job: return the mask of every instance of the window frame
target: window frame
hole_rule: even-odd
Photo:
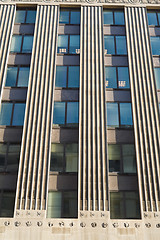
[[[127,41],[126,35],[111,35],[105,34],[104,37],[104,55],[107,56],[128,56]],[[126,51],[126,53],[120,54],[117,53],[117,49],[118,51],[117,46],[117,42],[116,38],[119,37],[125,37],[126,47],[125,45]],[[115,53],[114,54],[110,53],[107,53],[107,49],[105,47],[105,37],[112,37],[115,39],[113,40],[114,46],[114,51]]]
[[[66,8],[60,7],[60,11],[59,16],[62,10],[63,11],[68,11],[69,13],[69,23],[61,23],[59,20],[59,25],[70,25],[75,26],[73,25],[78,26],[80,26],[81,20],[81,9],[79,8]],[[76,11],[80,13],[80,23],[79,24],[75,24],[71,23],[71,13],[72,11]]]
[[[28,34],[13,34],[12,37],[14,36],[22,36],[22,38],[20,50],[19,52],[15,51],[11,51],[11,45],[10,46],[10,50],[9,54],[32,54],[32,49],[30,52],[27,52],[23,51],[23,48],[24,38],[29,36],[33,37],[33,41],[34,39],[34,35]],[[32,44],[32,48],[33,50],[33,42]],[[11,39],[11,43],[12,43],[12,38]]]
[[[19,25],[24,24],[31,25],[29,24],[34,25],[35,25],[36,20],[36,16],[35,18],[35,22],[33,23],[26,23],[28,10],[29,11],[35,11],[37,15],[37,9],[35,8],[28,7],[30,8],[26,7],[28,8],[23,7],[21,8],[18,7],[16,10],[16,12],[19,11],[25,11],[25,15],[24,22],[22,23],[14,22],[14,25]]]
[[[74,55],[72,56],[78,55],[79,57],[80,53],[80,44],[79,42],[79,48],[77,48],[79,51],[79,52],[75,53],[70,53],[70,36],[79,36],[80,38],[80,34],[58,34],[58,37],[61,36],[68,36],[68,44],[67,45],[68,51],[65,52],[67,53],[63,52],[59,52],[58,48],[59,48],[61,47],[58,47],[58,44],[57,45],[57,55]],[[57,42],[58,42],[58,38],[57,40]]]
[[[125,26],[125,19],[124,12],[124,8],[120,8],[116,9],[106,8],[104,6],[103,11],[103,25],[106,26],[114,26],[112,25],[117,26]],[[104,12],[106,11],[111,11],[112,12],[113,20],[113,24],[108,24],[104,23]],[[122,12],[124,17],[124,24],[115,24],[115,12]]]
[[[158,17],[158,12],[160,15],[160,11],[156,9],[152,9],[151,11],[151,9],[147,9],[147,19],[149,28],[150,27],[154,27],[152,26],[157,27],[159,27],[160,25],[160,19]],[[150,25],[149,22],[148,17],[148,13],[155,13],[156,14],[157,24],[158,25]]]

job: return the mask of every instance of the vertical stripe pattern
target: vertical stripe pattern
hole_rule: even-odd
[[[135,137],[135,141],[137,160],[138,177],[140,194],[141,205],[143,211],[160,211],[160,138],[160,122],[158,104],[155,82],[154,73],[148,27],[147,22],[147,16],[146,9],[142,7],[126,7],[125,10],[126,30],[128,50],[128,54],[130,78],[131,91],[133,115]]]
[[[102,7],[82,6],[81,9],[81,45],[80,68],[80,109],[79,132],[79,210],[87,211],[101,210],[103,211],[108,210],[108,183],[107,166],[106,143],[106,135],[105,94],[104,71],[104,58],[103,35]]]
[[[46,209],[46,202],[47,188],[50,154],[51,136],[53,112],[53,94],[55,74],[55,67],[57,34],[58,6],[43,6],[39,5],[37,9],[37,13],[32,54],[29,83],[26,107],[25,119],[23,131],[22,145],[21,152],[16,199],[16,209],[39,209],[41,210]]]

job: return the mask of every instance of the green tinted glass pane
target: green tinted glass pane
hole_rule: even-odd
[[[25,103],[16,103],[14,107],[13,119],[12,124],[14,126],[23,126],[24,121],[25,109]]]
[[[75,191],[71,191],[73,192],[64,192],[63,195],[63,210],[62,217],[67,218],[77,218],[78,214],[78,205],[77,192]]]
[[[29,52],[28,53],[32,52],[33,38],[33,36],[24,36],[23,43],[22,52],[27,52],[25,53]]]
[[[123,194],[122,192],[111,192],[110,195],[110,213],[111,219],[121,219],[125,218],[125,207],[124,203]]]
[[[67,144],[65,148],[66,165],[66,172],[77,172],[78,158],[78,144]]]
[[[80,36],[78,35],[70,35],[69,51],[70,54],[78,54],[79,53],[80,45]]]
[[[17,73],[18,69],[17,67],[8,67],[7,70],[7,75],[6,79],[5,86],[9,86],[13,87],[16,86]]]
[[[63,171],[64,159],[64,148],[63,144],[52,144],[51,147],[51,156],[50,171],[56,171],[61,172]]]
[[[156,12],[149,12],[147,13],[148,19],[148,25],[158,25],[157,19]]]
[[[68,35],[59,35],[58,38],[58,43],[57,52],[59,53],[63,53],[64,54],[68,53]]]
[[[61,10],[60,11],[59,23],[68,24],[69,22],[69,11]]]
[[[11,103],[1,103],[0,112],[0,125],[10,125],[11,120],[12,108],[13,104]]]
[[[104,10],[103,14],[104,24],[113,24],[113,12],[111,11]]]
[[[70,66],[68,69],[68,87],[78,88],[79,86],[79,79],[80,71],[79,66]]]
[[[21,10],[17,10],[16,13],[15,23],[24,23],[25,21],[25,17],[26,11]]]
[[[106,84],[106,88],[117,88],[117,80],[116,67],[105,67],[105,74]]]
[[[155,75],[156,85],[156,86],[159,91],[160,87],[160,68],[154,68]]]
[[[126,41],[126,37],[124,36],[116,36],[116,53],[119,55],[126,55],[127,54]]]
[[[60,192],[48,192],[48,200],[47,213],[47,217],[50,218],[60,218],[61,216],[61,211],[62,205],[61,207],[62,201],[62,193]]]
[[[152,54],[155,55],[160,55],[160,37],[150,37],[151,42]]]
[[[128,88],[130,87],[129,82],[129,76],[128,67],[118,67],[118,87],[121,88]]]
[[[4,191],[6,192],[3,192],[1,201],[1,205],[0,216],[3,217],[13,217],[14,210],[15,198],[15,194],[14,192],[10,192]]]
[[[18,78],[18,82],[17,86],[20,87],[27,87],[28,86],[29,74],[30,68],[28,67],[20,67],[19,72]]]
[[[66,87],[67,77],[67,67],[65,66],[57,66],[56,69],[56,76],[55,87]]]
[[[2,144],[1,142],[0,147],[0,171],[3,171],[4,170],[5,162],[6,155],[7,149],[7,145],[6,144]]]
[[[127,192],[124,192],[124,196],[125,208],[126,213],[125,218],[128,219],[139,219],[140,217],[140,210],[139,197],[138,192],[134,192],[128,191],[130,192],[125,191]]]
[[[135,152],[134,145],[132,144],[123,144],[122,147],[122,151],[123,165],[123,169],[124,173],[136,173],[136,161]]]
[[[109,167],[109,171],[112,172],[119,172],[120,170],[120,166],[121,154],[121,150],[120,145],[113,144],[109,144],[108,147],[108,153]]]
[[[20,145],[16,144],[10,144],[9,146],[7,160],[7,171],[17,171],[18,169],[19,160],[20,154]]]
[[[70,24],[80,24],[80,11],[71,11],[71,15]]]
[[[74,123],[72,124],[77,124],[79,121],[79,102],[68,102],[67,105],[67,124]]]
[[[28,10],[27,13],[26,23],[35,23],[36,15],[36,11],[30,10]]]
[[[124,25],[125,24],[124,17],[124,13],[121,11],[116,11],[114,12],[115,24],[118,25]]]
[[[118,104],[116,103],[107,103],[107,126],[116,127],[120,126],[119,125],[118,109]]]
[[[120,103],[120,116],[121,126],[123,126],[128,127],[126,126],[131,126],[133,125],[132,118],[132,113],[131,104],[129,103]]]
[[[10,52],[21,52],[21,46],[22,40],[22,36],[18,35],[14,35],[12,36],[11,45]]]
[[[54,105],[53,121],[53,124],[65,124],[65,103],[63,102],[55,102]]]
[[[115,54],[115,47],[114,40],[114,36],[104,36],[105,53],[108,54]]]

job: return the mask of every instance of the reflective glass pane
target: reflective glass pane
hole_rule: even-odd
[[[70,66],[68,69],[68,87],[78,88],[79,86],[79,77],[80,73],[79,66]]]
[[[16,13],[15,23],[24,23],[25,21],[25,17],[26,11],[24,10],[25,11],[21,10],[17,10]]]
[[[68,35],[59,35],[58,38],[58,45],[57,52],[60,53],[65,53],[63,54],[68,53]]]
[[[67,124],[74,123],[72,124],[77,124],[79,121],[79,102],[68,102],[67,105]]]
[[[103,14],[104,20],[104,24],[113,24],[113,12],[111,11],[104,10]]]
[[[65,148],[66,165],[66,172],[77,172],[78,158],[78,144],[67,144]]]
[[[73,192],[64,192],[63,195],[63,212],[62,217],[67,218],[76,218],[78,214],[78,205],[77,192],[75,191],[71,191]]]
[[[10,192],[4,191],[6,192],[3,192],[1,201],[1,205],[0,216],[3,217],[13,217],[14,210],[15,198],[15,194],[14,192]]]
[[[160,89],[160,68],[154,68],[155,75],[156,85],[157,89]]]
[[[17,86],[20,87],[27,87],[28,86],[29,74],[30,68],[28,67],[20,67],[19,72],[18,78],[18,82]]]
[[[56,171],[61,172],[63,171],[64,155],[64,148],[63,144],[52,144],[51,147],[51,154],[50,171]]]
[[[14,126],[23,126],[24,121],[25,109],[25,103],[16,103],[14,107],[13,119],[12,124]]]
[[[0,110],[0,125],[10,125],[11,120],[12,108],[13,104],[11,103],[1,103]]]
[[[19,160],[20,154],[20,145],[16,144],[10,144],[9,146],[7,160],[7,171],[17,171],[18,169]]]
[[[47,217],[50,218],[59,218],[61,217],[62,197],[62,193],[60,192],[48,192],[48,200],[47,213]]]
[[[60,10],[60,12],[59,23],[68,24],[69,22],[69,11],[65,10],[67,11],[63,10]]]
[[[67,77],[67,67],[65,66],[57,66],[56,69],[56,76],[55,87],[66,87]]]
[[[107,126],[114,127],[118,127],[119,125],[118,109],[118,104],[116,103],[107,103]]]
[[[70,35],[69,51],[70,54],[78,54],[79,53],[80,45],[80,36],[78,35]]]
[[[160,25],[160,13],[158,13],[158,20],[159,24],[157,25]]]
[[[132,120],[132,113],[131,104],[129,103],[120,103],[120,117],[121,125],[126,127],[129,126],[133,125]]]
[[[129,76],[128,67],[118,67],[118,87],[121,88],[130,88],[129,80]]]
[[[22,36],[18,35],[14,35],[12,36],[11,45],[10,52],[21,52],[21,46],[22,40]]]
[[[32,52],[33,38],[33,36],[24,36],[23,43],[22,52],[30,52],[28,53]]]
[[[80,11],[75,11],[71,10],[71,15],[70,24],[80,24]]]
[[[120,166],[121,154],[121,150],[120,145],[113,144],[109,144],[108,147],[108,153],[109,167],[109,171],[112,172],[119,172],[120,170]]]
[[[124,17],[124,13],[121,11],[116,11],[114,12],[115,24],[118,25],[124,25],[125,24]]]
[[[26,23],[35,23],[36,15],[36,11],[30,10],[28,10],[27,13]]]
[[[154,12],[149,12],[147,13],[148,19],[148,24],[151,25],[158,25],[156,13]]]
[[[104,36],[105,53],[108,54],[115,54],[115,47],[114,40],[114,36]]]
[[[7,75],[6,79],[5,86],[9,86],[13,87],[16,86],[17,73],[18,69],[17,67],[8,67],[7,70]]]
[[[125,206],[124,202],[123,193],[121,192],[110,192],[110,213],[111,219],[121,219],[125,218]]]
[[[106,88],[117,88],[117,80],[116,67],[105,67],[105,72],[106,84]]]
[[[135,152],[134,145],[132,144],[124,144],[122,145],[122,149],[123,165],[123,172],[126,173],[136,173],[136,163]]]
[[[126,55],[127,54],[126,41],[126,37],[124,36],[116,36],[116,53],[119,55]]]
[[[7,145],[5,144],[0,143],[0,171],[4,171],[5,161],[7,149]]]
[[[150,37],[151,42],[152,54],[155,55],[160,55],[160,37]]]
[[[65,124],[65,103],[63,102],[55,102],[54,105],[53,121],[53,124]]]
[[[130,192],[125,191],[127,192],[124,192],[124,196],[125,210],[126,211],[125,216],[126,219],[139,219],[140,217],[140,210],[139,199],[138,192],[134,192],[128,191]]]

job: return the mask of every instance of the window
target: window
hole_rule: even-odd
[[[56,69],[56,76],[55,87],[63,87],[74,88],[78,88],[79,86],[79,75],[80,73],[79,66],[68,66],[70,67],[64,66],[57,66]]]
[[[119,192],[110,192],[110,209],[111,219],[139,219],[140,217],[140,209],[138,192],[130,191],[121,191]]]
[[[79,54],[80,52],[80,36],[78,35],[59,35],[58,38],[58,47],[57,49],[58,53],[67,54]]]
[[[109,171],[112,172],[131,173],[136,173],[136,161],[134,145],[132,144],[121,144],[123,145],[115,144],[109,144],[108,147],[108,153],[109,167]]]
[[[31,53],[32,51],[33,40],[33,36],[29,35],[21,36],[23,35],[14,35],[12,36],[11,45],[10,52],[13,53],[15,52],[20,53],[20,52],[23,53]]]
[[[77,172],[78,158],[78,144],[75,143],[71,144],[60,144],[52,143],[51,148],[51,156],[50,171],[65,172]]]
[[[27,87],[28,85],[29,74],[30,68],[28,67],[8,67],[7,69],[7,73],[5,85],[6,87],[10,86],[8,87]]]
[[[123,11],[118,11],[108,10],[104,10],[103,14],[104,24],[117,25],[124,25],[125,23],[124,19],[124,15]]]
[[[78,216],[78,209],[77,202],[78,204],[77,195],[77,191],[69,191],[63,192],[57,191],[49,191],[48,194],[48,198],[47,217],[50,218],[77,218]]]
[[[77,9],[71,10],[61,9],[60,12],[59,23],[62,24],[80,24],[80,10],[75,10]]]
[[[14,210],[15,198],[15,192],[6,190],[2,191],[0,193],[0,217],[13,217]]]
[[[2,104],[1,102],[0,113],[0,125],[7,125],[18,126],[22,126],[24,121],[25,107],[25,103],[19,103],[3,102]]]
[[[16,13],[15,23],[28,23],[32,24],[30,23],[35,23],[36,15],[36,11],[34,10],[17,10]]]
[[[154,68],[155,77],[157,90],[160,90],[160,68]]]
[[[160,37],[150,37],[151,41],[152,54],[155,55],[160,55]]]
[[[65,125],[65,124],[69,126],[69,125],[73,126],[77,126],[77,125],[79,121],[79,102],[55,102],[54,105],[54,111],[53,120],[53,124]]]
[[[0,172],[13,172],[18,171],[19,160],[20,154],[20,144],[2,143],[0,143]]]
[[[107,126],[110,127],[131,127],[133,125],[132,120],[132,114],[131,103],[107,103]]]
[[[155,12],[157,11],[152,12],[152,10],[150,13],[150,10],[147,14],[148,18],[148,25],[156,25],[154,26],[160,25],[160,12]]]
[[[129,76],[128,67],[105,67],[105,72],[106,84],[106,88],[117,88],[121,89],[130,88],[129,81]]]
[[[119,55],[127,55],[126,38],[125,36],[111,36],[105,35],[104,38],[105,52],[106,54]]]

